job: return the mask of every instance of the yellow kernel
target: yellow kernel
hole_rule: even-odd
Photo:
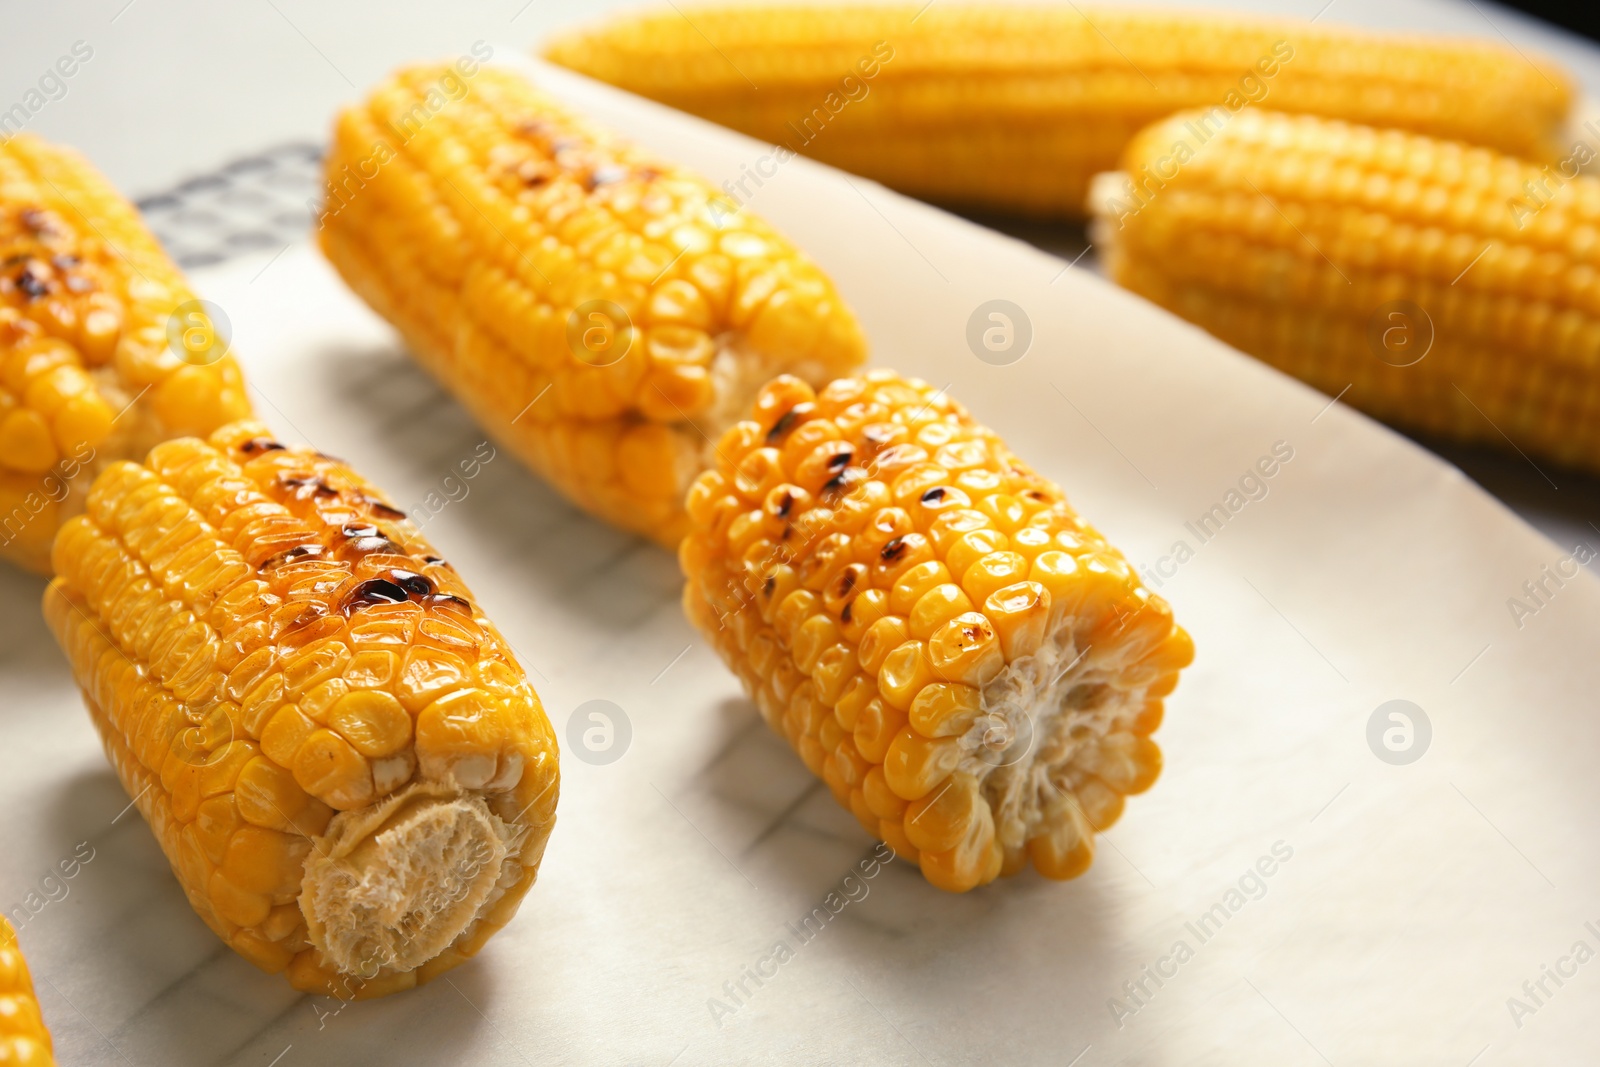
[[[482,789],[494,776],[500,751],[509,738],[509,726],[498,703],[481,690],[466,689],[441,697],[418,715],[415,728],[415,747],[422,773],[430,779],[455,783],[464,788]]]
[[[978,807],[965,837],[954,847],[938,852],[922,851],[919,858],[920,869],[931,884],[951,892],[964,892],[993,880],[1000,872],[1004,860],[1002,848],[995,838],[995,829],[989,807],[985,804]]]
[[[996,551],[984,556],[969,566],[961,576],[961,584],[975,603],[982,604],[997,590],[1027,578],[1029,564],[1025,557],[1016,552],[1006,551]]]
[[[818,614],[810,617],[795,631],[791,643],[791,650],[795,664],[802,672],[810,673],[823,650],[838,642],[840,637],[838,624],[826,614]]]
[[[363,755],[369,757],[387,756],[397,751],[410,741],[413,721],[398,699],[389,693],[377,690],[361,690],[344,695],[330,710],[325,721]]]
[[[1001,551],[1008,547],[1009,541],[1006,535],[996,530],[986,527],[965,532],[956,537],[945,553],[952,575],[963,575],[979,560],[994,552]]]
[[[307,838],[249,825],[239,828],[230,841],[220,870],[235,886],[246,892],[263,894],[274,899],[287,893],[291,896],[298,894],[305,855],[310,851],[311,841]]]
[[[294,778],[305,791],[336,809],[347,810],[363,806],[374,799],[374,790],[369,763],[345,740],[329,729],[316,729],[306,740],[295,757],[293,765]]]
[[[953,583],[948,582],[929,589],[916,602],[910,614],[909,624],[911,636],[919,640],[928,641],[944,625],[958,616],[973,611],[973,604],[961,587]]]
[[[909,804],[903,820],[906,836],[923,852],[937,852],[955,848],[968,834],[979,817],[979,808],[988,809],[988,803],[981,795],[978,781],[973,776],[957,772],[935,787],[924,797]]]
[[[942,780],[954,770],[959,759],[960,748],[956,738],[930,739],[922,736],[907,726],[899,730],[890,745],[883,762],[885,779],[890,788],[903,799],[911,801],[924,797]]]
[[[1081,765],[1114,790],[1125,795],[1139,794],[1149,788],[1159,776],[1163,764],[1159,747],[1147,737],[1132,733],[1114,733],[1102,738],[1084,752],[1081,758]]]
[[[909,638],[909,628],[907,620],[899,616],[885,615],[868,627],[859,644],[858,657],[862,669],[870,674],[876,675],[892,650]]]
[[[1075,801],[1068,799],[1050,807],[1041,823],[1042,832],[1027,841],[1026,851],[1034,866],[1046,877],[1061,880],[1077,877],[1089,868],[1094,856],[1093,833]]]
[[[1009,663],[1034,654],[1042,646],[1050,617],[1051,595],[1039,582],[1023,581],[1001,588],[990,595],[984,603],[984,613],[993,625],[999,637],[1005,658]]]
[[[25,408],[18,408],[0,420],[0,464],[13,470],[29,473],[42,473],[48,471],[57,461],[59,457],[48,423],[43,415]]]
[[[866,589],[840,608],[841,633],[847,640],[859,643],[870,627],[888,614],[888,594],[879,589]]]
[[[852,676],[835,703],[835,713],[843,727],[848,731],[855,731],[858,714],[866,704],[878,695],[874,679],[868,675],[858,673]]]
[[[885,701],[902,710],[908,709],[920,689],[935,679],[930,664],[929,646],[920,641],[907,640],[894,648],[884,660],[878,672],[879,687]]]
[[[951,573],[942,561],[928,560],[906,569],[893,585],[889,603],[890,610],[896,614],[909,615],[914,605],[930,590],[942,584],[952,581]]]
[[[866,702],[856,714],[853,735],[857,749],[864,758],[875,764],[883,761],[890,745],[906,721],[905,713],[878,696]]]
[[[969,611],[945,623],[926,644],[926,661],[939,678],[949,681],[981,686],[992,680],[1005,667],[1005,659],[995,629],[984,615]]]
[[[300,748],[317,728],[316,723],[302,713],[297,706],[292,704],[279,708],[268,722],[261,735],[262,751],[279,766],[291,767]]]
[[[909,710],[909,720],[912,727],[925,737],[959,736],[967,731],[982,712],[982,699],[980,690],[972,686],[945,682],[935,682],[923,688]]]

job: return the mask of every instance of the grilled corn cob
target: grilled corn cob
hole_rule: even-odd
[[[706,465],[711,442],[770,377],[784,370],[819,384],[858,365],[864,357],[863,335],[826,276],[779,235],[692,174],[600,132],[560,109],[515,73],[463,63],[455,67],[426,66],[403,71],[339,120],[328,164],[329,188],[321,245],[352,288],[397,326],[424,365],[469,408],[488,431],[581,507],[615,524],[674,545],[683,531],[682,498],[691,478]]]
[[[1032,864],[1049,878],[1074,878],[1093,860],[1093,835],[1119,818],[1126,795],[1145,790],[1160,773],[1160,751],[1149,736],[1194,648],[1164,601],[1144,588],[1121,555],[1071,510],[1058,487],[1029,469],[962,407],[922,382],[878,371],[834,381],[819,392],[789,376],[762,389],[750,419],[735,424],[719,441],[717,466],[698,477],[687,500],[691,529],[680,546],[686,612],[742,680],[766,718],[868,831],[919,863],[929,882],[961,892]]]
[[[925,198],[967,206],[1046,216],[1080,216],[1090,177],[1114,166],[1121,149],[1138,129],[1178,109],[1218,105],[1235,112],[1254,103],[1456,137],[1527,155],[1545,151],[1572,98],[1567,78],[1549,63],[1532,64],[1511,50],[1465,41],[1380,35],[1293,22],[1065,6],[845,2],[811,5],[678,7],[629,13],[553,40],[544,55],[556,63]]]
[[[156,446],[144,464],[110,464],[88,492],[87,513],[65,523],[53,547],[56,576],[45,593],[45,616],[68,657],[115,770],[155,833],[194,909],[232,948],[266,971],[286,971],[295,988],[340,997],[371,997],[423,982],[470,957],[511,915],[534,879],[554,818],[558,779],[556,742],[540,704],[504,641],[454,573],[375,490],[338,460],[275,442],[260,424],[245,422]]]
[[[43,1022],[26,962],[20,950],[14,929],[4,917],[0,915],[0,1067],[54,1067],[51,1038]]]
[[[25,134],[0,142],[0,556],[35,570],[47,570],[52,538],[63,520],[81,510],[92,474],[114,459],[141,455],[158,441],[186,433],[207,433],[250,412],[238,369],[209,316],[129,205],[78,155]]]
[[[1264,112],[1239,117],[1178,165],[1174,146],[1194,143],[1197,115],[1179,115],[1142,133],[1130,146],[1123,165],[1139,182],[1111,174],[1095,190],[1101,246],[1113,278],[1246,352],[1396,425],[1461,442],[1511,443],[1529,455],[1600,471],[1600,185],[1593,176],[1571,176],[1594,152],[1581,146],[1564,162],[1545,168],[1479,148],[1392,131]]]

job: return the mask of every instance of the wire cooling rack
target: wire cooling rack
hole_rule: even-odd
[[[249,253],[280,248],[305,236],[311,225],[320,197],[322,146],[311,142],[287,142],[235,160],[210,172],[187,179],[168,190],[136,201],[149,227],[179,265],[186,269],[218,264]]]

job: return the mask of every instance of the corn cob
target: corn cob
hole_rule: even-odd
[[[115,462],[96,478],[85,513],[65,523],[53,548],[56,577],[45,592],[45,616],[68,657],[115,770],[155,833],[194,909],[232,948],[266,971],[285,971],[295,988],[341,997],[372,997],[425,981],[470,957],[511,915],[534,879],[554,818],[558,779],[556,742],[540,704],[509,649],[454,572],[374,489],[338,460],[273,441],[261,425],[247,422],[156,446],[144,464]]]
[[[1600,471],[1600,180],[1577,173],[1574,161],[1543,168],[1483,149],[1392,131],[1264,112],[1238,117],[1178,167],[1173,164],[1175,144],[1196,142],[1197,115],[1179,115],[1144,132],[1130,146],[1123,165],[1139,182],[1111,174],[1095,190],[1101,246],[1115,280],[1274,366],[1399,426],[1459,442],[1511,443],[1528,455]]]
[[[1381,35],[1294,22],[1064,6],[844,2],[815,5],[707,6],[632,12],[552,40],[544,56],[558,64],[931,200],[1043,216],[1079,217],[1091,176],[1112,168],[1123,146],[1142,126],[1182,108],[1224,106],[1234,111],[1260,101],[1271,107],[1402,127],[1527,154],[1545,152],[1573,96],[1566,76],[1545,61],[1534,65],[1509,49],[1466,41]]]
[[[0,915],[0,1067],[54,1067],[51,1038],[43,1022],[26,962],[21,953],[14,929],[4,917]]]
[[[1126,796],[1148,788],[1160,772],[1160,751],[1150,737],[1193,647],[1164,600],[1145,589],[1121,555],[1071,510],[1058,487],[1028,468],[960,406],[921,381],[878,371],[833,382],[819,392],[795,378],[781,377],[760,391],[753,418],[735,424],[719,441],[717,466],[698,477],[687,498],[691,529],[680,546],[686,612],[742,680],[764,716],[866,829],[909,858],[940,888],[962,892],[1029,863],[1050,878],[1074,878],[1093,860],[1093,835],[1117,821]]]
[[[83,497],[94,473],[115,459],[141,455],[159,441],[185,433],[207,433],[250,412],[238,368],[207,314],[133,210],[79,155],[25,134],[0,142],[0,556],[35,570],[47,570],[51,542],[62,521],[83,509]]]
[[[328,164],[329,190],[321,246],[351,286],[399,329],[422,363],[471,410],[486,430],[585,510],[673,546],[683,531],[682,498],[689,482],[708,462],[710,443],[770,377],[784,370],[818,383],[855,368],[865,356],[863,335],[826,276],[770,227],[739,209],[700,178],[591,127],[558,108],[516,73],[463,62],[455,66],[404,70],[339,120]]]

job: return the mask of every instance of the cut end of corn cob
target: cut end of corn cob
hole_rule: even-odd
[[[144,464],[114,463],[93,483],[85,514],[65,524],[53,548],[56,577],[45,594],[45,615],[70,660],[114,768],[156,834],[194,908],[237,951],[266,970],[285,971],[296,988],[342,997],[370,997],[415,985],[467,959],[509,918],[533,881],[554,820],[558,781],[556,742],[540,703],[506,644],[454,572],[378,492],[341,462],[308,449],[284,447],[257,423],[234,423],[203,440],[186,437],[155,447]]]
[[[55,1067],[51,1038],[40,1012],[28,967],[22,955],[14,928],[0,915],[0,1065],[7,1067]]]
[[[1145,589],[1121,555],[1071,510],[1058,487],[1029,469],[959,405],[923,382],[877,371],[835,381],[819,392],[793,378],[779,378],[762,390],[751,419],[735,424],[718,443],[719,466],[699,476],[688,498],[691,530],[680,547],[686,611],[744,683],[765,717],[869,832],[919,863],[929,882],[962,892],[1031,864],[1050,878],[1074,878],[1093,860],[1093,836],[1119,818],[1125,796],[1149,788],[1161,770],[1160,752],[1150,736],[1193,648],[1165,601]]]
[[[48,571],[50,545],[61,522],[80,510],[93,474],[114,459],[138,456],[166,437],[207,432],[250,413],[241,375],[206,313],[131,207],[77,154],[24,134],[0,142],[0,556],[35,570]]]
[[[1102,177],[1093,192],[1094,236],[1113,279],[1252,355],[1386,421],[1444,439],[1500,447],[1508,440],[1526,455],[1600,471],[1600,180],[1580,170],[1593,153],[1579,145],[1564,163],[1544,167],[1482,148],[1397,131],[1264,111],[1239,116],[1200,145],[1194,143],[1199,114],[1181,114],[1147,129],[1130,144],[1120,173]]]
[[[847,3],[671,6],[623,13],[552,40],[544,51],[552,62],[928,199],[1023,214],[1079,217],[1091,176],[1114,166],[1121,150],[1141,127],[1179,109],[1202,107],[1233,113],[1256,106],[1311,113],[1467,140],[1530,157],[1548,155],[1573,100],[1572,79],[1553,64],[1486,41],[1379,34],[1304,22],[1206,14],[1028,4]]]
[[[712,461],[711,442],[746,408],[759,386],[782,371],[819,384],[859,366],[866,350],[862,332],[827,277],[784,238],[698,176],[606,134],[556,106],[517,73],[464,61],[404,70],[339,119],[329,160],[322,248],[353,289],[397,327],[421,362],[468,407],[487,430],[583,509],[629,530],[675,545],[684,528],[682,501],[688,483]]]

